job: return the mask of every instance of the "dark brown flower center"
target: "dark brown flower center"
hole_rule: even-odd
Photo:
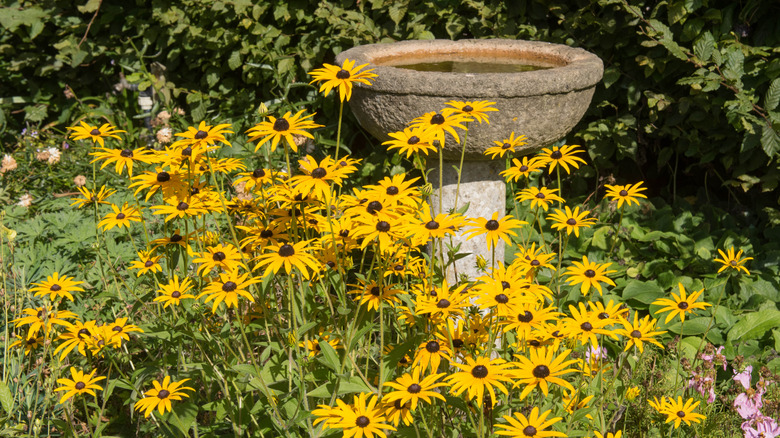
[[[408,392],[412,394],[416,394],[420,392],[422,389],[422,388],[419,384],[415,383],[412,383],[407,389]]]
[[[679,411],[675,414],[680,418],[684,418],[686,416],[686,412],[684,411]]]
[[[154,262],[150,260],[149,260],[144,263],[144,267],[148,268],[154,265]]]
[[[91,336],[91,334],[88,329],[84,328],[81,328],[77,333],[77,337],[80,338],[83,336],[87,336],[87,337]]]
[[[736,260],[731,260],[730,263],[731,266],[737,266],[737,264]]]
[[[452,303],[448,300],[446,299],[442,299],[437,302],[436,307],[440,309],[444,309],[448,308],[451,304]]]
[[[226,256],[224,252],[220,251],[213,253],[212,259],[216,262],[220,262],[226,259]]]
[[[375,286],[370,289],[370,291],[371,295],[376,296],[378,297],[380,294],[380,288],[377,286]]]
[[[519,170],[520,172],[524,172],[528,171],[529,167],[525,165],[521,165],[523,166],[520,166]]]
[[[465,105],[462,109],[463,112],[467,112],[468,113],[474,110],[474,108],[470,105]]]
[[[295,254],[295,250],[293,246],[288,244],[284,244],[279,248],[278,252],[279,256],[284,257],[290,257],[294,255]]]
[[[483,365],[477,365],[472,369],[471,374],[476,378],[481,379],[485,378],[488,374],[488,368]]]
[[[207,131],[199,130],[195,133],[194,138],[195,139],[200,140],[205,139],[208,135]]]
[[[545,199],[545,197],[544,193],[540,192],[535,195],[535,197],[538,199]]]
[[[385,221],[379,221],[376,226],[376,230],[377,230],[381,232],[389,232],[391,227],[389,223]]]
[[[555,159],[553,160],[558,160],[562,158],[562,153],[558,150],[557,149],[550,154],[550,158]]]
[[[336,78],[342,80],[344,80],[350,78],[350,72],[344,69],[342,69],[336,73]]]
[[[509,143],[503,143],[501,147],[501,149],[505,150],[510,148],[513,146]]]
[[[393,196],[398,194],[399,192],[398,186],[397,188],[396,186],[391,186],[386,189],[386,194],[389,195]]]
[[[505,281],[501,281],[502,290],[503,289],[509,289],[511,286],[509,282]]]
[[[99,129],[95,128],[90,131],[90,135],[94,136],[98,136],[102,134],[101,133]]]
[[[125,214],[120,212],[120,213],[117,214],[116,217],[117,220],[121,220],[125,219],[126,215]]]
[[[168,172],[162,171],[157,174],[156,178],[157,182],[163,183],[168,181],[172,178],[170,178],[170,174]]]
[[[188,209],[190,205],[183,201],[179,203],[176,208],[180,211],[184,211]]]
[[[586,331],[590,331],[594,328],[593,327],[591,323],[586,321],[587,322],[582,323],[580,327],[581,327],[582,330]]]
[[[425,224],[425,228],[429,230],[434,230],[439,228],[439,223],[435,221],[431,220],[433,221],[430,221]]]
[[[509,300],[508,296],[502,293],[499,294],[495,296],[495,298],[496,301],[501,304],[506,304]]]
[[[527,436],[532,437],[536,436],[537,432],[537,429],[534,427],[530,425],[528,425],[522,430],[523,434]]]
[[[426,344],[425,349],[430,353],[436,353],[440,350],[440,346],[438,342],[436,341],[430,341]]]
[[[603,312],[598,314],[598,318],[602,320],[607,319],[609,318],[609,314],[605,313],[607,312]]]
[[[418,136],[412,136],[407,140],[407,144],[412,145],[419,143],[420,139]]]
[[[491,219],[492,220],[488,220],[485,225],[485,228],[490,231],[494,231],[498,229],[499,227],[499,222]]]
[[[274,130],[278,132],[282,132],[286,131],[290,129],[290,123],[284,118],[279,118],[274,122],[273,129]]]
[[[237,284],[232,281],[228,281],[223,284],[222,289],[225,292],[231,292],[237,289]]]
[[[535,260],[532,260],[530,264],[535,267],[540,265],[541,264],[539,260],[533,259]]]
[[[430,123],[433,124],[439,125],[444,123],[445,121],[445,119],[443,115],[437,113],[431,117]]]
[[[260,237],[265,239],[269,238],[273,236],[273,231],[266,229],[260,232]]]
[[[461,339],[453,339],[452,342],[453,347],[457,349],[459,349],[464,345],[464,341]]]
[[[572,218],[569,218],[566,222],[567,225],[573,226],[577,224],[577,223],[576,219]]]
[[[191,146],[188,146],[182,150],[181,153],[182,156],[191,156],[192,154],[192,150]]]
[[[83,382],[80,381],[75,384],[75,389],[79,390],[83,390],[86,386],[87,385]]]
[[[255,178],[260,178],[264,176],[265,176],[265,171],[262,169],[255,169],[252,173],[252,177]]]
[[[619,193],[620,196],[622,197],[626,197],[628,194],[629,193],[625,190],[621,190]]]
[[[642,333],[641,332],[637,330],[633,330],[630,334],[632,338],[640,338],[642,337]]]
[[[120,152],[120,156],[126,158],[131,158],[133,157],[133,153],[132,150],[126,149],[125,149]]]
[[[535,339],[531,339],[533,340],[529,340],[528,343],[530,345],[533,347],[539,347],[541,344],[541,342]]]
[[[532,371],[532,375],[537,378],[539,379],[543,379],[549,376],[550,374],[550,369],[545,365],[537,365]]]
[[[173,234],[175,235],[171,236],[170,240],[172,243],[176,243],[182,240],[183,238],[182,236],[178,234]]]
[[[366,208],[366,209],[369,214],[373,214],[378,211],[382,211],[383,207],[380,201],[372,201],[370,202],[369,202]]]
[[[366,428],[370,423],[370,422],[369,418],[363,415],[360,416],[355,419],[355,425],[361,428]]]
[[[171,293],[171,297],[174,298],[179,298],[181,296],[181,292],[177,290]]]
[[[51,291],[56,292],[62,290],[62,288],[59,284],[55,284],[50,287],[50,289]]]
[[[320,179],[326,176],[327,175],[327,171],[323,168],[322,167],[318,167],[311,171],[311,176],[314,178]]]
[[[168,397],[169,397],[170,393],[169,391],[165,389],[161,389],[158,393],[157,397],[160,399],[164,399]]]
[[[686,301],[682,301],[677,305],[679,309],[686,310],[689,306],[689,305]]]
[[[595,271],[591,269],[589,269],[585,271],[584,274],[586,277],[591,278],[595,277],[596,275]]]
[[[533,314],[529,311],[527,310],[522,313],[518,314],[517,318],[520,322],[527,323],[531,322],[533,319]]]

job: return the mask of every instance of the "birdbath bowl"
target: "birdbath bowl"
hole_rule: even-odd
[[[489,39],[452,41],[446,40],[404,41],[395,43],[362,45],[340,53],[335,60],[340,64],[347,59],[356,61],[356,65],[368,64],[378,76],[371,86],[356,84],[349,104],[360,125],[380,141],[391,140],[388,134],[404,129],[412,119],[432,111],[440,111],[448,101],[492,101],[499,112],[488,112],[489,123],[470,122],[458,199],[459,206],[469,203],[467,216],[490,218],[495,211],[503,218],[506,202],[505,183],[498,173],[506,168],[503,160],[490,161],[483,153],[493,142],[508,138],[511,132],[527,136],[527,144],[516,149],[521,154],[527,154],[560,140],[576,125],[588,108],[596,85],[602,79],[603,63],[597,56],[584,50],[557,44],[516,40]],[[445,212],[454,207],[458,173],[452,168],[459,165],[462,147],[448,136],[443,149],[444,186],[433,197],[441,196]],[[455,270],[473,277],[477,272],[474,267],[476,254],[491,259],[483,239],[476,238],[463,243],[461,250],[473,255],[458,261]],[[439,168],[438,156],[428,159],[430,167]],[[503,246],[496,250],[496,261],[503,261]],[[433,180],[438,182],[438,170],[430,174]],[[438,199],[430,203],[438,210]]]

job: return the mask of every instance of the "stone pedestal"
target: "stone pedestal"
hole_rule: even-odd
[[[460,161],[443,161],[443,188],[439,190],[439,177],[438,160],[430,158],[431,170],[428,177],[435,190],[430,202],[436,215],[439,211],[439,197],[442,197],[444,213],[468,204],[465,214],[468,218],[490,218],[497,211],[501,219],[506,213],[506,183],[499,174],[505,167],[503,160],[485,161],[464,161],[458,198],[457,207],[455,201],[458,190],[456,169]],[[447,282],[454,285],[458,276],[465,273],[471,281],[480,275],[476,267],[476,258],[479,254],[490,263],[492,258],[492,250],[488,248],[485,236],[477,236],[467,241],[462,230],[453,240],[453,246],[462,243],[460,251],[470,255],[455,262],[455,267],[447,270]],[[504,260],[504,244],[501,240],[496,248],[495,255],[496,262]]]

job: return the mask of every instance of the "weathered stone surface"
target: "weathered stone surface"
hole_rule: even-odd
[[[428,112],[441,110],[449,100],[491,100],[500,111],[489,113],[490,123],[471,123],[467,151],[467,160],[485,160],[484,149],[509,136],[511,132],[529,137],[523,151],[529,153],[563,138],[583,116],[590,102],[596,85],[603,75],[603,64],[599,58],[584,50],[556,44],[513,40],[427,40],[358,46],[341,53],[336,59],[340,64],[346,59],[355,60],[357,65],[368,63],[378,75],[372,86],[356,85],[349,104],[357,119],[366,130],[383,141],[388,140],[388,133],[402,130],[414,118]],[[455,54],[465,60],[477,60],[483,62],[507,62],[522,58],[525,63],[545,64],[554,68],[514,73],[473,73],[425,72],[393,67],[393,64],[434,60],[438,57],[451,57]],[[444,153],[445,159],[456,160],[460,155],[460,146],[448,137]]]

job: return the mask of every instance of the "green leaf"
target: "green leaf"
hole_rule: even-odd
[[[402,20],[408,8],[404,5],[396,3],[393,3],[388,10],[388,14],[397,27]]]
[[[4,382],[0,381],[0,404],[5,412],[10,415],[13,411],[13,397],[8,387]]]
[[[77,9],[82,13],[92,13],[98,10],[102,1],[103,0],[88,0],[86,4],[77,6]]]
[[[730,342],[744,341],[752,339],[757,339],[763,337],[766,332],[780,325],[780,311],[773,309],[766,309],[748,314],[735,324],[728,333],[727,338]]]
[[[695,56],[699,58],[700,60],[705,62],[709,60],[712,55],[713,51],[716,49],[715,45],[715,41],[711,33],[707,31],[708,32],[704,32],[696,42],[693,47]]]
[[[241,66],[242,64],[240,52],[236,50],[231,53],[231,54],[228,60],[228,66],[231,70],[235,70]]]
[[[766,124],[762,128],[761,142],[762,148],[768,157],[772,158],[777,155],[780,151],[780,138],[775,130],[770,125]]]
[[[326,341],[321,341],[317,343],[319,344],[321,350],[318,359],[318,361],[326,366],[335,372],[338,372],[340,366],[340,362],[339,357],[334,348]]]
[[[679,334],[683,331],[682,335],[699,335],[704,333],[707,329],[710,323],[711,317],[696,317],[698,318],[687,319],[683,322],[678,322],[666,328],[671,332]]]
[[[657,299],[665,296],[664,290],[654,281],[645,282],[637,280],[631,280],[626,285],[623,291],[622,296],[624,300],[633,299],[645,304],[650,304]]]
[[[357,376],[353,376],[347,379],[343,379],[339,382],[337,395],[342,395],[351,393],[368,392],[374,392],[375,388],[371,388]],[[336,382],[334,381],[322,385],[309,392],[308,391],[308,396],[320,398],[330,398],[336,389]]]
[[[189,436],[188,432],[195,420],[198,413],[198,408],[193,402],[176,403],[173,408],[172,413],[167,420],[181,431],[184,436]]]
[[[31,26],[37,22],[47,17],[46,11],[36,8],[1,7],[0,10],[0,26],[11,33],[17,28],[24,25]]]
[[[780,78],[775,78],[771,83],[765,94],[764,99],[764,106],[766,110],[771,111],[775,109],[780,101]]]

